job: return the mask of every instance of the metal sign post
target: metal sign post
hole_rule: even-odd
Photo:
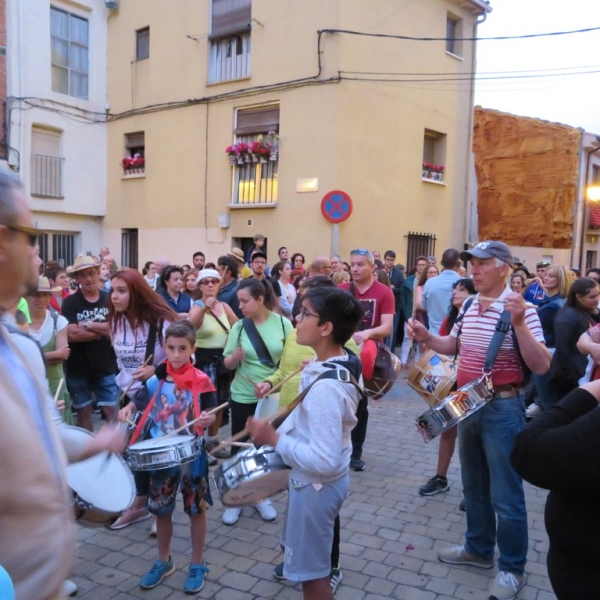
[[[352,213],[353,207],[352,201],[349,195],[345,192],[338,190],[334,190],[326,194],[323,198],[321,204],[321,212],[325,219],[333,224],[332,241],[332,254],[338,254],[339,244],[339,223],[348,219]]]

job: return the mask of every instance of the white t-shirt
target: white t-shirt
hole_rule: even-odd
[[[33,329],[30,324],[29,331],[29,335],[43,348],[50,340],[53,334],[54,320],[50,312],[47,309],[45,318],[40,329],[39,330]],[[56,328],[57,332],[63,330],[68,324],[67,318],[59,314],[56,324]]]

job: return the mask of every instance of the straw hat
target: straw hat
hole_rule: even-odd
[[[75,259],[74,263],[67,272],[70,274],[76,273],[87,269],[94,268],[98,269],[101,266],[95,262],[91,256],[79,256]]]
[[[240,262],[245,263],[245,258],[244,253],[240,248],[234,247],[231,251],[226,254],[236,259]]]
[[[40,277],[38,284],[37,292],[51,293],[60,291],[62,290],[61,286],[51,287],[48,277]]]

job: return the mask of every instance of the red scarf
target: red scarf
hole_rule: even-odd
[[[200,407],[199,398],[201,393],[211,392],[215,392],[216,390],[209,377],[204,373],[193,366],[190,361],[175,371],[170,362],[166,361],[167,375],[173,378],[176,388],[191,391],[193,396],[195,418],[199,416],[201,411]],[[140,434],[144,424],[149,416],[161,387],[162,381],[144,412],[129,443],[130,446],[136,442]],[[195,425],[198,435],[203,435],[203,430],[199,425]]]

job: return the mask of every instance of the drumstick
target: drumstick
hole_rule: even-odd
[[[254,381],[244,374],[238,371],[236,374],[237,375],[244,379],[248,382],[254,387],[257,385]]]
[[[131,382],[129,384],[121,396],[119,400],[119,408],[120,408],[124,399],[135,382],[139,381],[139,380],[132,378]],[[148,365],[148,363],[152,360],[153,356],[151,353],[143,364],[142,368]]]
[[[57,401],[62,387],[64,382],[64,378],[61,378],[57,387],[53,402],[55,406]]]
[[[268,392],[269,394],[273,393],[278,390],[286,383],[299,373],[302,371],[303,367],[300,367],[288,376],[283,379],[280,383],[271,388],[272,389]]]
[[[211,410],[191,421],[190,421],[183,426],[161,437],[156,439],[154,443],[156,443],[177,434],[187,428],[194,424],[203,417],[214,414],[227,407],[229,403],[226,402]]]
[[[480,295],[478,296],[479,300],[481,300],[485,302],[499,302],[503,304],[504,304],[508,303],[506,299],[494,298],[486,296]],[[535,308],[535,304],[526,301],[525,303],[527,307],[531,307]]]
[[[246,448],[250,448],[254,447],[254,444],[250,443],[242,442],[233,442],[225,441],[224,440],[223,445],[234,446]]]

